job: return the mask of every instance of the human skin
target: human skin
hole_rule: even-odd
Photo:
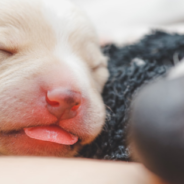
[[[0,157],[0,182],[4,184],[39,184],[61,184],[59,183],[68,184],[117,184],[165,184],[160,180],[152,174],[143,166],[141,164],[116,161],[100,161],[88,159],[64,159],[56,158],[24,157]]]

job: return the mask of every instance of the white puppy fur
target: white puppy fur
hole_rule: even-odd
[[[0,0],[0,103],[0,153],[3,155],[33,155],[56,156],[72,156],[76,154],[80,147],[93,141],[100,132],[104,124],[105,118],[105,108],[101,96],[104,85],[108,77],[107,64],[107,60],[101,52],[96,34],[89,20],[81,10],[67,0],[60,0],[59,6],[55,0]],[[59,88],[71,89],[80,93],[83,102],[77,112],[77,116],[69,119],[61,120],[48,111],[48,105],[46,100],[47,92]],[[27,127],[44,126],[56,125],[80,138],[78,142],[72,146],[65,145],[32,139],[25,134],[23,129]]]

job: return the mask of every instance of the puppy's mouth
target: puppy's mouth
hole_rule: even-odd
[[[59,126],[54,125],[50,125],[44,126],[44,125],[42,126],[37,126],[25,128],[16,131],[16,130],[8,132],[0,132],[3,133],[5,135],[13,135],[15,136],[19,134],[24,134],[30,138],[32,139],[49,142],[55,143],[63,145],[73,145],[78,142],[80,141],[79,137],[65,130]]]
[[[24,131],[27,136],[33,139],[37,139],[38,140],[52,142],[65,145],[71,145],[75,144],[78,140],[78,137],[70,133],[58,126],[53,126],[54,125],[50,126],[41,126],[28,128],[24,128]]]
[[[24,128],[24,131],[27,136],[33,139],[44,141],[46,141],[60,144],[65,145],[71,145],[75,144],[78,140],[78,137],[70,133],[58,126],[50,125],[52,126],[40,126],[36,127]]]

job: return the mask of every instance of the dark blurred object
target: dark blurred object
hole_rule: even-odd
[[[147,83],[151,80],[159,76],[164,75],[167,70],[174,65],[174,59],[177,54],[178,60],[180,60],[184,55],[184,35],[174,34],[169,34],[159,31],[155,31],[149,34],[151,35],[146,35],[140,42],[120,48],[119,48],[114,45],[108,45],[103,48],[104,53],[110,58],[108,67],[110,72],[110,77],[104,89],[103,95],[104,103],[106,104],[107,116],[105,125],[101,133],[93,143],[84,147],[79,156],[90,158],[106,159],[111,160],[130,160],[130,155],[126,143],[127,142],[126,137],[128,120],[130,109],[130,104],[132,97],[135,93],[142,85]]]
[[[136,159],[145,165],[149,169],[156,174],[170,183],[175,184],[184,184],[184,158],[183,160],[184,152],[184,95],[183,91],[184,83],[184,77],[174,79],[162,79],[146,86],[142,89],[140,91],[136,96],[132,104],[132,109],[130,125],[130,131],[129,133],[132,152]]]

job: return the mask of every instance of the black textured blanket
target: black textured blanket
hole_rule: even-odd
[[[174,34],[169,34],[159,31],[155,31],[146,36],[137,43],[119,48],[114,45],[108,45],[103,48],[104,53],[109,56],[109,60],[108,67],[110,73],[110,77],[104,89],[103,96],[104,102],[106,106],[107,116],[105,125],[102,132],[92,144],[85,146],[83,150],[81,151],[80,156],[90,158],[106,159],[113,160],[129,160],[129,154],[128,147],[126,144],[126,129],[128,122],[130,107],[132,96],[139,87],[144,84],[148,82],[156,77],[163,75],[167,70],[184,57],[184,35]]]

